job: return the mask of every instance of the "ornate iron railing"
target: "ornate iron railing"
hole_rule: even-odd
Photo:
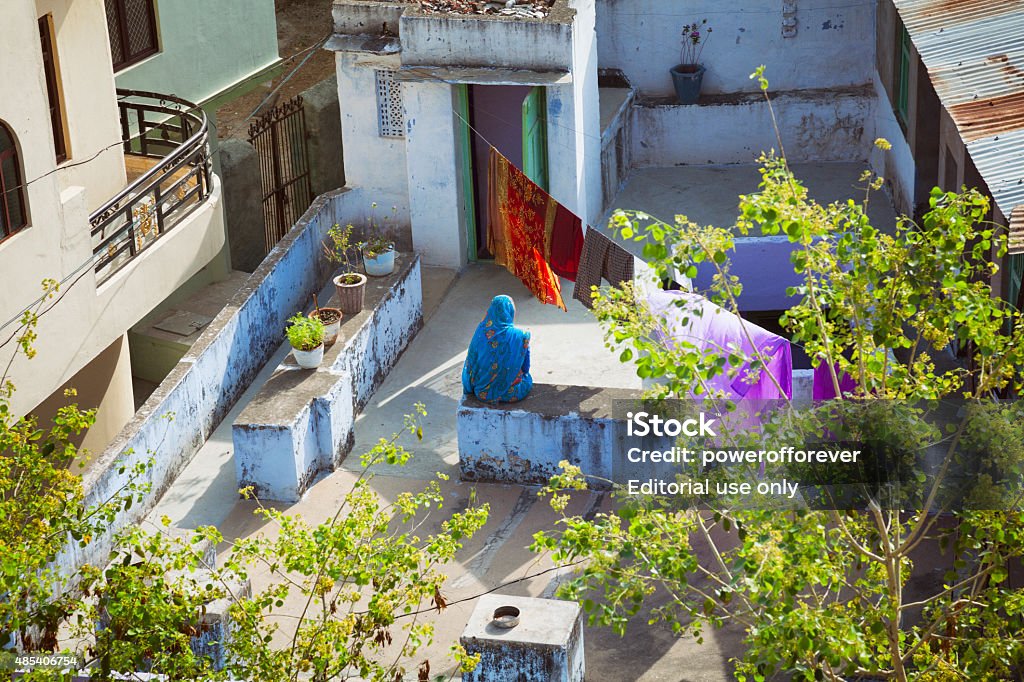
[[[155,163],[90,216],[92,243],[98,282],[107,279],[200,206],[209,194],[211,173],[208,124],[205,112],[194,104],[173,96],[140,91],[117,89],[121,131],[126,162],[133,156],[145,167],[145,158],[156,159]]]

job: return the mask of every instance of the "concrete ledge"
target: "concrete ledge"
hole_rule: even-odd
[[[535,384],[528,397],[518,403],[492,405],[464,396],[456,413],[461,480],[542,485],[558,472],[558,463],[563,459],[580,467],[585,474],[605,479],[612,479],[613,456],[625,452],[626,423],[612,417],[613,400],[635,400],[640,398],[641,392],[623,389]]]
[[[133,465],[152,459],[154,465],[146,471],[143,482],[152,485],[152,492],[142,502],[118,514],[102,537],[97,537],[85,549],[72,542],[56,563],[69,574],[84,563],[105,564],[115,532],[144,518],[222,420],[224,416],[282,342],[286,320],[328,282],[331,268],[322,256],[322,240],[332,224],[358,223],[366,212],[361,189],[341,189],[320,196],[210,324],[128,424],[82,477],[87,506],[97,504],[114,496],[128,483]]]
[[[233,423],[232,434],[239,487],[252,486],[259,499],[297,501],[318,475],[334,469],[352,448],[355,416],[371,397],[422,324],[422,289],[419,256],[398,254],[395,273],[387,277],[370,279],[367,284],[365,305],[361,313],[343,318],[338,341],[326,351],[323,363],[314,371],[300,369],[290,354]]]
[[[705,95],[697,105],[681,105],[668,98],[638,100],[633,106],[632,165],[637,168],[686,165],[753,163],[761,153],[778,147],[770,112],[762,94],[740,93],[733,95]],[[872,148],[872,118],[876,96],[867,88],[854,87],[832,90],[798,90],[772,93],[772,100],[790,163],[809,161],[860,161],[867,158]],[[699,136],[679,135],[680,131],[702,130]]]
[[[585,675],[584,641],[582,609],[576,602],[488,593],[479,599],[459,641],[469,654],[480,654],[480,661],[475,669],[463,675],[462,682],[583,682]],[[496,609],[509,606],[519,610],[519,622],[512,628],[498,627],[492,620]]]

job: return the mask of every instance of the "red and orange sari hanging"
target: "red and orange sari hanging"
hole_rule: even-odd
[[[560,281],[549,264],[552,236],[557,220],[563,220],[568,211],[559,211],[559,204],[496,150],[492,147],[489,153],[488,180],[489,184],[488,229],[488,247],[495,256],[496,263],[504,266],[523,283],[542,302],[566,309],[561,293]]]

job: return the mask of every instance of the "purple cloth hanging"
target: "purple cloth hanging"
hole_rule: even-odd
[[[708,383],[710,390],[723,392],[734,399],[765,400],[792,398],[792,349],[788,340],[745,320],[698,295],[681,291],[653,291],[648,294],[648,303],[653,314],[665,320],[673,343],[689,342],[705,353],[713,350],[724,354],[737,353],[744,359],[739,367],[726,367],[726,372],[715,377]],[[758,352],[766,364],[753,382],[751,364]],[[728,376],[735,369],[739,370],[735,376]]]
[[[835,388],[832,377],[826,362],[822,361],[814,368],[813,375],[812,400],[827,400],[836,398]],[[854,392],[857,387],[856,381],[848,373],[844,372],[839,377],[839,387],[841,395]],[[837,364],[835,368],[836,374],[840,371]]]

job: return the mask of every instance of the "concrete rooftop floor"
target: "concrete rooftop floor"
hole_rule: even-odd
[[[532,371],[536,382],[638,388],[641,380],[604,347],[600,329],[588,310],[571,298],[572,283],[562,282],[568,313],[539,303],[505,269],[482,262],[468,267],[457,279],[451,270],[423,268],[425,324],[356,421],[356,445],[340,469],[314,484],[301,501],[286,508],[314,525],[329,518],[359,473],[358,455],[394,432],[416,401],[426,404],[423,442],[404,443],[415,455],[407,467],[379,467],[372,486],[388,502],[404,491],[420,490],[439,471],[451,475],[441,486],[449,503],[445,512],[435,513],[420,533],[435,532],[446,515],[466,505],[474,487],[479,499],[491,505],[489,522],[464,549],[458,561],[445,569],[450,578],[445,594],[452,605],[443,613],[428,616],[438,626],[434,641],[416,660],[429,659],[434,673],[450,670],[448,647],[458,640],[475,604],[474,595],[553,567],[549,560],[526,551],[536,531],[553,528],[557,516],[531,487],[459,482],[455,412],[461,393],[461,368],[469,339],[493,295],[511,294],[517,305],[516,323],[533,332]],[[729,657],[738,653],[742,634],[734,630],[705,633],[705,643],[676,638],[666,626],[649,626],[641,613],[624,639],[604,628],[588,628],[585,632],[587,679],[597,682],[714,682],[732,679]],[[151,523],[167,514],[177,527],[188,528],[216,524],[229,540],[275,531],[253,515],[254,503],[238,500],[231,440],[231,423],[289,352],[286,344],[277,352],[225,420],[167,492],[150,516]],[[500,588],[499,593],[551,597],[567,573],[554,571]],[[609,506],[603,494],[588,493],[575,496],[571,509],[582,513]],[[255,590],[265,587],[268,576],[257,572],[252,575]],[[299,603],[285,608],[300,610]]]
[[[517,302],[517,324],[533,332],[532,371],[536,382],[640,389],[640,378],[604,347],[601,331],[590,312],[572,298],[572,282],[562,282],[568,313],[538,303],[516,279],[494,264],[478,262],[458,275],[447,269],[423,268],[425,324],[356,421],[355,446],[339,470],[318,481],[290,510],[314,525],[330,517],[359,472],[358,455],[394,432],[416,401],[426,404],[423,442],[405,443],[415,455],[407,467],[379,467],[372,485],[386,501],[403,492],[420,489],[440,471],[451,477],[442,484],[450,512],[467,504],[471,490],[492,507],[488,524],[465,548],[456,564],[445,568],[450,578],[445,594],[452,606],[443,613],[428,616],[438,627],[434,642],[417,659],[429,658],[434,672],[451,669],[446,653],[469,619],[475,596],[514,580],[520,582],[500,588],[499,593],[551,597],[567,573],[559,570],[522,580],[552,567],[549,560],[526,551],[535,532],[553,527],[557,516],[531,487],[459,482],[455,411],[461,395],[461,367],[471,334],[494,294],[507,293]],[[714,682],[733,679],[729,659],[741,651],[742,633],[736,630],[706,631],[704,644],[674,636],[667,626],[648,626],[642,612],[622,640],[605,628],[586,628],[587,679],[597,682]],[[289,353],[284,344],[152,512],[151,522],[166,514],[182,529],[214,523],[229,540],[274,531],[253,515],[254,503],[238,500],[231,439],[231,423]],[[728,226],[735,222],[739,195],[756,191],[759,176],[755,165],[691,166],[634,170],[612,205],[644,211],[664,220],[682,212],[698,223]],[[813,197],[822,202],[861,196],[858,179],[865,166],[857,163],[798,163],[793,170],[808,186]],[[885,195],[876,194],[869,211],[876,227],[894,224],[895,216]],[[606,496],[590,492],[574,497],[571,509],[582,514],[610,506]],[[447,513],[434,514],[421,533],[436,531]],[[253,574],[255,590],[267,585],[267,574]]]
[[[644,168],[633,170],[612,203],[613,209],[639,210],[670,224],[676,214],[683,214],[696,224],[723,227],[733,227],[739,212],[739,196],[756,192],[760,181],[759,166],[755,164],[701,165]],[[805,184],[811,198],[821,203],[850,200],[861,201],[864,197],[863,183],[859,179],[867,164],[855,162],[815,162],[792,164],[792,171]],[[896,215],[889,199],[883,192],[873,192],[868,207],[868,215],[874,227],[889,231],[895,226]],[[639,253],[640,245],[631,241],[628,246],[632,252]],[[610,212],[601,225],[606,227]]]

